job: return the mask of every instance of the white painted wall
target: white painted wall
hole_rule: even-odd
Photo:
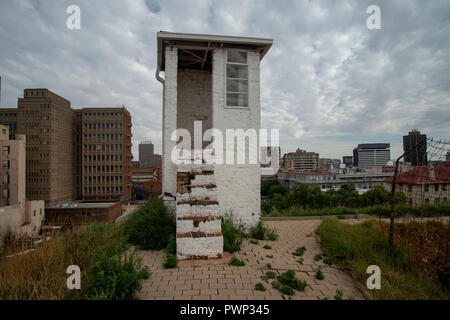
[[[222,131],[225,137],[225,129],[242,129],[246,130],[252,128],[259,131],[260,127],[260,66],[259,53],[248,50],[249,77],[249,108],[227,108],[225,105],[225,69],[226,71],[225,49],[215,49],[213,55],[213,127]],[[259,221],[260,213],[260,168],[259,164],[231,165],[222,164],[224,165],[215,165],[215,170],[218,201],[222,211],[222,214],[228,211],[232,211],[234,216],[243,223],[248,226],[253,226]],[[226,143],[224,143],[224,156],[225,154],[225,147]]]
[[[176,195],[177,177],[177,170],[175,165],[171,160],[171,152],[176,143],[171,141],[171,137],[172,131],[176,129],[177,125],[177,77],[178,59],[177,48],[167,46],[165,53],[165,75],[163,115],[163,139],[162,170],[163,168],[162,184],[163,192],[167,192],[173,195]]]

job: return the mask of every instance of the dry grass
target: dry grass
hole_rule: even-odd
[[[33,300],[40,299],[48,300],[77,298],[78,294],[76,290],[72,291],[67,289],[66,284],[67,275],[66,270],[71,263],[70,258],[65,251],[62,239],[57,238],[43,244],[34,251],[24,255],[16,256],[9,258],[3,257],[0,261],[0,299],[4,300],[19,299]]]

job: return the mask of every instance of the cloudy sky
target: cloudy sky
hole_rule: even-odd
[[[279,128],[282,152],[294,150],[298,147],[320,153],[321,157],[339,158],[350,153],[359,142],[391,142],[392,157],[400,155],[402,147],[401,136],[414,127],[434,138],[450,138],[450,0],[423,1],[339,0],[223,1],[201,0],[196,1],[148,0],[111,1],[59,0],[0,0],[0,75],[2,79],[1,107],[17,107],[17,97],[22,97],[24,88],[47,88],[71,101],[72,107],[91,106],[126,105],[133,117],[133,150],[137,161],[137,143],[142,140],[153,140],[157,151],[161,151],[162,103],[162,86],[155,78],[156,54],[156,32],[162,30],[176,32],[218,34],[274,38],[274,45],[261,63],[261,107],[263,128]],[[74,4],[81,8],[81,30],[70,30],[66,27],[67,7]],[[381,10],[381,30],[367,29],[367,6],[377,4]]]

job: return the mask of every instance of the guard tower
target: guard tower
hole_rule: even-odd
[[[260,220],[260,163],[230,163],[224,159],[230,149],[230,142],[226,139],[228,130],[254,130],[258,132],[260,128],[260,62],[273,43],[272,39],[162,32],[157,33],[158,56],[156,77],[163,85],[163,138],[162,183],[164,199],[167,205],[175,210],[177,222],[177,255],[179,259],[195,259],[221,257],[223,250],[220,216],[231,211],[234,218],[249,227],[254,225]],[[200,150],[206,148],[210,141],[217,141],[209,135],[210,129],[223,134],[223,163],[210,164],[204,159]],[[191,158],[195,163],[180,164],[173,161],[173,153],[180,145],[182,139],[191,150]],[[174,135],[175,129],[183,129],[190,134],[191,139]],[[200,145],[193,138],[200,135],[203,139]],[[243,142],[247,152],[250,144],[249,139]],[[239,155],[237,147],[232,150],[236,159]],[[165,72],[164,80],[160,75],[161,70]]]

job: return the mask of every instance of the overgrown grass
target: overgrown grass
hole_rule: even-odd
[[[94,223],[66,233],[43,244],[34,251],[27,254],[0,260],[0,300],[9,299],[31,300],[46,299],[54,300],[59,299],[130,299],[140,288],[142,280],[148,277],[148,271],[126,241],[126,237],[122,226],[109,223]],[[67,289],[66,281],[69,276],[66,272],[69,265],[78,265],[81,270],[81,290],[71,290]]]
[[[334,215],[343,218],[347,215],[356,215],[363,214],[387,217],[389,216],[391,211],[389,205],[376,205],[360,208],[337,207],[318,209],[310,209],[297,206],[293,206],[284,210],[279,210],[274,208],[267,214],[263,215],[269,217],[292,216],[323,216]],[[413,207],[406,205],[398,206],[395,213],[397,217],[402,216],[433,217],[450,215],[450,204],[444,203],[439,204],[429,204],[421,206]]]
[[[326,218],[316,231],[320,238],[320,244],[323,252],[335,263],[348,269],[358,283],[360,288],[374,299],[450,299],[448,288],[444,288],[438,283],[430,279],[426,272],[420,272],[417,265],[412,262],[405,247],[398,244],[389,256],[389,244],[387,236],[388,225],[381,225],[377,220],[370,220],[354,225],[350,225],[333,218]],[[381,290],[367,290],[366,281],[368,277],[366,270],[369,265],[378,265],[381,270]]]

